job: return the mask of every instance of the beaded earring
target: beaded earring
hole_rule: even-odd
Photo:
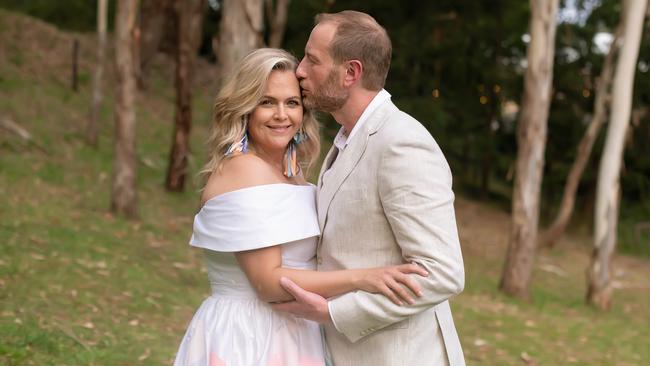
[[[299,144],[303,142],[303,141],[307,139],[307,135],[304,132],[302,126],[298,131],[293,137],[292,139],[295,144]]]
[[[237,142],[231,144],[224,155],[226,156],[230,155],[235,152],[246,153],[248,150],[248,143],[247,122],[247,118],[244,118],[244,134],[242,138]]]
[[[289,144],[289,145],[285,154],[285,166],[284,175],[289,178],[290,178],[296,175],[300,172],[300,168],[297,162],[297,158],[296,147],[293,139]]]
[[[298,165],[297,158],[296,146],[306,140],[307,136],[304,132],[302,126],[296,134],[295,134],[290,142],[285,155],[285,168],[284,175],[289,178],[299,174],[300,170],[300,166]]]
[[[246,153],[248,150],[248,135],[246,132],[244,135],[239,141],[232,144],[230,146],[224,155],[227,156],[231,155],[232,153],[237,152]]]

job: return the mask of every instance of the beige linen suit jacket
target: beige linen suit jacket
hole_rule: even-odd
[[[322,235],[317,248],[318,270],[333,270],[372,267],[417,262],[429,271],[429,277],[413,276],[423,288],[423,296],[412,305],[398,306],[382,295],[356,291],[329,300],[330,313],[335,326],[325,326],[325,338],[335,366],[426,365],[464,365],[464,358],[447,299],[463,291],[464,269],[454,213],[451,172],[442,152],[427,130],[416,120],[396,107],[390,100],[386,100],[369,117],[339,157],[335,146],[329,151],[320,173],[317,198],[319,223]],[[323,181],[323,173],[331,166],[330,170]]]

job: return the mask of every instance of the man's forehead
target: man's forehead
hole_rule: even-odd
[[[312,53],[310,54],[321,53],[326,53],[333,38],[336,30],[336,25],[329,23],[320,23],[313,29],[305,48],[306,53]]]
[[[336,25],[331,23],[322,23],[317,25],[312,31],[310,38],[316,41],[325,45],[329,45],[333,38],[336,32]]]

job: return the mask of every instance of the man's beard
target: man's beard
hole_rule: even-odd
[[[337,75],[335,71],[331,70],[324,82],[320,85],[315,87],[308,96],[303,99],[304,106],[310,109],[327,112],[332,112],[341,108],[345,104],[350,94],[343,88],[337,85]]]

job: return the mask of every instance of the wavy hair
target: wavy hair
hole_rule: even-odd
[[[261,48],[253,51],[243,58],[230,75],[218,94],[215,101],[210,135],[208,141],[208,162],[199,173],[205,182],[210,174],[221,167],[224,160],[230,158],[224,154],[232,144],[240,141],[246,132],[247,121],[250,115],[257,106],[266,89],[269,76],[274,71],[286,71],[295,72],[298,62],[296,58],[284,50],[271,48]],[[303,106],[303,113],[302,128],[307,137],[305,141],[296,145],[297,158],[300,165],[307,172],[318,158],[320,150],[319,124],[312,112]]]

